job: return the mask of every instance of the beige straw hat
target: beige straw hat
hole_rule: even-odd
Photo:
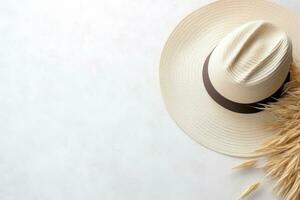
[[[180,128],[192,138],[204,146],[221,153],[234,156],[249,157],[254,155],[253,151],[274,134],[265,128],[265,124],[269,121],[274,120],[274,116],[266,111],[261,111],[261,105],[275,100],[280,97],[284,84],[289,80],[289,69],[292,62],[300,59],[300,17],[286,9],[270,1],[258,0],[219,0],[197,10],[188,16],[178,25],[169,38],[162,52],[160,67],[160,81],[162,94],[168,111]]]

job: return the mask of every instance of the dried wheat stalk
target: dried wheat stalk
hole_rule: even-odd
[[[275,115],[277,120],[266,126],[278,133],[259,148],[256,152],[266,161],[262,168],[266,171],[266,178],[274,179],[276,183],[274,189],[285,200],[300,200],[300,68],[298,68],[294,65],[291,66],[291,81],[285,85],[285,94],[276,102],[271,104],[265,105],[265,110]],[[255,166],[256,162],[257,161],[251,160],[238,166],[239,169],[247,168],[251,168]],[[246,194],[249,195],[253,190]]]
[[[258,182],[254,184],[253,184],[245,190],[239,198],[239,200],[243,200],[244,199],[248,196],[259,187],[260,183]]]
[[[234,167],[233,169],[243,169],[252,168],[256,166],[257,160],[258,159],[251,159],[253,160],[249,160],[239,165]]]

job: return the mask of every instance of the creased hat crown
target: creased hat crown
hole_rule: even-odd
[[[212,83],[216,90],[226,98],[235,102],[244,103],[251,103],[259,101],[273,94],[282,84],[287,76],[292,59],[292,46],[287,34],[272,24],[264,21],[252,21],[238,27],[223,38],[212,52],[209,63],[209,75]]]

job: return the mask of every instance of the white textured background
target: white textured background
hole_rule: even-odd
[[[166,113],[159,90],[158,67],[161,50],[168,36],[179,21],[190,12],[209,2],[204,0],[22,0],[0,0],[0,200],[7,200],[174,200],[234,200],[246,186],[259,178],[261,174],[257,172],[242,173],[232,172],[231,167],[239,163],[239,159],[227,157],[208,150],[195,143],[179,129]],[[251,199],[269,200],[275,198],[271,194],[271,188],[264,185]],[[300,12],[300,2],[296,0],[282,1],[278,2]]]

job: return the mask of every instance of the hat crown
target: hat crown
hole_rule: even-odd
[[[224,66],[231,80],[241,84],[256,84],[265,78],[269,76],[278,69],[281,63],[289,57],[288,51],[290,48],[290,43],[287,35],[283,32],[279,30],[270,23],[258,21],[246,24],[236,30],[223,40],[219,47],[221,47],[223,51],[222,56],[224,61]]]
[[[272,24],[264,21],[253,21],[242,25],[231,32],[220,41],[212,53],[209,64],[209,74],[213,84],[217,91],[230,100],[241,103],[251,103],[259,101],[267,97],[276,91],[281,86],[287,75],[292,59],[292,45],[286,33],[282,31]]]

